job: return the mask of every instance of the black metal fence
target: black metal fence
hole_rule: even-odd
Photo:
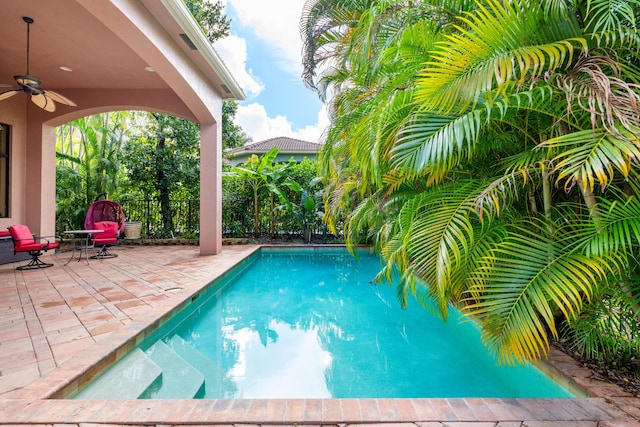
[[[200,218],[199,200],[195,199],[185,200],[171,200],[170,205],[171,229],[165,229],[164,222],[162,216],[160,202],[156,200],[136,200],[122,203],[126,222],[138,221],[142,223],[142,237],[149,238],[168,238],[172,237],[197,238],[199,234]]]
[[[126,222],[141,221],[141,237],[148,239],[181,238],[198,238],[200,225],[199,199],[175,200],[170,201],[171,225],[170,230],[165,228],[159,201],[149,199],[147,200],[121,201]],[[236,200],[231,204],[227,199],[227,207],[223,202],[222,227],[224,237],[249,237],[255,235],[254,230],[253,208],[250,201]],[[259,217],[259,235],[271,235],[272,228],[276,237],[303,236],[302,226],[292,212],[274,209],[267,205],[263,205],[260,210]],[[328,233],[327,228],[319,221],[311,231],[314,235],[326,237]]]

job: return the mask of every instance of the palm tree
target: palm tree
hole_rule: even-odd
[[[602,1],[583,2],[555,1],[531,2],[477,1],[473,10],[464,2],[417,2],[423,7],[431,3],[459,6],[437,26],[419,19],[404,25],[383,43],[372,43],[371,34],[380,37],[380,21],[368,20],[364,11],[341,49],[335,50],[349,85],[339,85],[333,103],[336,114],[321,161],[332,192],[327,200],[329,216],[347,215],[352,238],[368,232],[388,262],[380,277],[390,276],[395,267],[401,272],[398,295],[405,304],[409,295],[435,302],[444,318],[451,302],[479,321],[488,347],[504,362],[522,361],[543,355],[549,344],[548,335],[557,336],[557,317],[573,321],[594,292],[608,282],[607,278],[628,275],[631,248],[638,243],[636,199],[614,189],[623,178],[635,183],[635,161],[638,155],[638,96],[634,82],[638,81],[636,17],[632,1],[620,1],[620,8],[611,9]],[[373,2],[378,6],[416,6],[402,2]],[[364,62],[362,46],[383,46],[379,50],[369,48]],[[625,281],[632,295],[637,295],[638,286]],[[623,205],[630,216],[619,216]],[[433,41],[430,47],[415,40]]]
[[[572,241],[578,222],[564,227],[570,216],[564,215],[561,227],[552,227],[551,180],[570,191],[575,184],[592,219],[597,226],[600,215],[594,193],[609,186],[617,177],[628,178],[633,159],[638,155],[638,95],[630,84],[638,70],[633,63],[618,64],[612,51],[595,42],[596,36],[579,25],[578,16],[592,18],[585,9],[579,16],[572,9],[548,10],[540,3],[487,1],[488,7],[466,19],[470,30],[461,29],[433,53],[439,61],[428,64],[417,84],[417,100],[426,110],[451,117],[437,132],[458,132],[445,137],[432,133],[419,142],[411,138],[396,145],[396,162],[403,164],[416,177],[428,169],[438,171],[440,180],[483,141],[473,136],[495,120],[521,131],[523,139],[530,135],[541,142],[524,152],[479,196],[474,210],[489,215],[505,208],[508,197],[527,188],[527,178],[539,177],[546,222],[541,224],[520,216],[501,241],[484,254],[474,273],[466,277],[468,289],[465,311],[480,320],[488,345],[506,362],[511,357],[520,360],[538,356],[548,346],[547,331],[557,335],[555,317],[558,311],[569,321],[579,312],[583,302],[606,277],[621,273],[628,264],[619,252],[603,251],[584,253],[585,241]],[[444,289],[451,286],[449,267],[461,261],[454,244],[448,248],[452,256],[444,261],[436,281],[441,302],[446,296]],[[473,242],[473,235],[460,233],[457,239],[464,246]],[[407,128],[411,136],[422,130],[421,123]],[[434,147],[431,138],[435,135],[442,144]],[[515,176],[525,177],[518,186]],[[468,230],[471,221],[463,221]],[[538,123],[551,123],[542,128]],[[526,230],[536,230],[532,236]]]
[[[87,204],[91,203],[101,194],[116,193],[118,185],[118,176],[121,171],[119,155],[124,142],[125,125],[129,112],[117,112],[90,116],[78,119],[57,128],[58,136],[57,158],[60,166],[74,169],[83,175],[84,179],[83,187]]]
[[[57,229],[72,229],[80,227],[89,205],[98,198],[106,195],[117,196],[122,172],[120,153],[124,143],[126,123],[130,113],[118,112],[90,116],[75,120],[57,128],[57,189],[56,193],[57,205]]]

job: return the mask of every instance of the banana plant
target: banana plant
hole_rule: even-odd
[[[300,186],[296,182],[286,178],[286,172],[295,162],[292,161],[285,164],[273,164],[279,152],[276,146],[260,157],[254,154],[242,165],[234,167],[230,172],[224,174],[228,176],[237,176],[242,178],[246,185],[251,188],[253,195],[254,225],[254,237],[259,238],[259,222],[260,190],[265,189],[269,192],[271,236],[275,235],[275,198],[276,196],[282,205],[288,205],[289,203],[284,192],[284,188],[288,188],[293,191],[300,191]]]

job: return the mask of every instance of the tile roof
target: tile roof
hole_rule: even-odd
[[[274,147],[278,148],[280,153],[315,153],[319,150],[321,145],[317,143],[286,137],[276,137],[249,144],[229,150],[227,153],[234,155],[234,154],[247,153],[265,153]]]

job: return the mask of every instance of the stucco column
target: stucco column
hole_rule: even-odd
[[[201,124],[200,129],[200,249],[200,255],[212,255],[220,253],[222,249],[222,157],[220,145],[221,135],[218,134],[219,128],[214,122],[210,124]]]
[[[28,126],[27,132],[25,189],[26,195],[26,223],[30,228],[32,232],[40,236],[53,236],[55,232],[56,180],[56,164],[55,160],[56,132],[55,127],[43,124],[38,120],[33,120]]]

